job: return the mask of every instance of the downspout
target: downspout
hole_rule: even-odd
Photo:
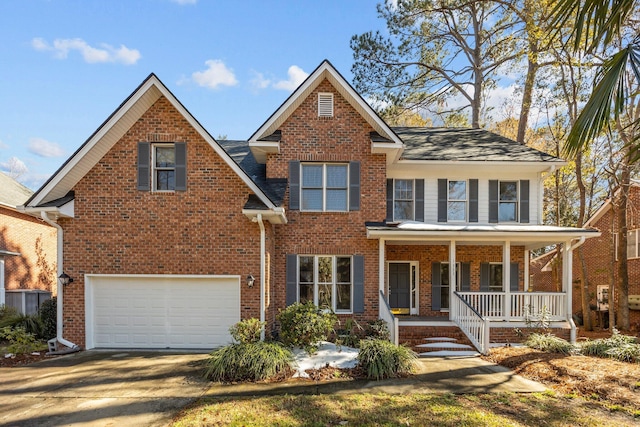
[[[256,218],[260,228],[260,321],[264,323],[266,319],[265,306],[265,296],[266,280],[265,273],[266,267],[265,263],[266,255],[265,253],[266,249],[265,233],[265,229],[262,217],[262,214],[257,214],[257,218]],[[265,328],[263,327],[261,331],[261,340],[264,341],[265,339]]]
[[[80,350],[79,346],[63,338],[63,291],[64,287],[57,278],[62,274],[63,270],[63,229],[58,223],[50,219],[46,211],[41,211],[41,218],[48,224],[56,228],[57,230],[57,273],[56,277],[57,289],[57,321],[56,340],[65,346],[75,350]]]

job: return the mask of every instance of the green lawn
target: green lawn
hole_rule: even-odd
[[[292,395],[253,397],[204,398],[183,411],[174,421],[173,426],[340,426],[538,426],[632,426],[640,423],[640,413],[636,413],[636,419],[631,414],[613,409],[608,410],[597,403],[547,392],[548,393],[524,394],[503,393],[462,395],[440,394],[421,394],[399,395],[375,394],[325,395]]]

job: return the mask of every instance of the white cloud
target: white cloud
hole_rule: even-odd
[[[271,80],[265,77],[263,74],[256,71],[251,71],[254,76],[250,81],[251,84],[254,88],[259,89],[266,89],[271,84]]]
[[[31,44],[34,49],[40,51],[48,51],[53,52],[55,57],[59,59],[66,59],[71,51],[78,51],[87,63],[121,63],[127,65],[135,64],[141,57],[140,51],[134,49],[130,49],[123,45],[117,48],[105,43],[100,44],[99,47],[93,47],[83,40],[79,38],[69,39],[55,39],[52,44],[41,38],[34,38]]]
[[[238,82],[232,70],[227,67],[221,60],[208,60],[204,63],[209,67],[203,71],[197,71],[192,74],[192,80],[200,86],[215,89],[221,86],[235,86]]]
[[[289,67],[287,74],[288,74],[288,80],[282,80],[274,83],[273,86],[274,88],[288,91],[293,91],[307,78],[309,74],[296,65],[293,65]]]
[[[57,143],[51,142],[41,138],[30,138],[28,146],[28,151],[39,156],[44,157],[51,158],[56,157],[60,157],[64,155],[64,151]]]
[[[0,149],[5,149],[9,148],[9,146],[1,140],[0,141]]]
[[[181,5],[189,5],[196,4],[197,2],[197,0],[170,0],[174,3]]]

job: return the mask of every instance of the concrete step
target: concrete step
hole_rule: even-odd
[[[458,351],[444,350],[434,351],[429,352],[419,353],[418,356],[422,358],[435,357],[477,357],[481,355],[477,351],[473,351],[469,350],[465,351],[457,350]]]
[[[450,349],[459,349],[464,350],[470,349],[474,348],[468,345],[454,342],[432,342],[430,343],[417,345],[416,348],[429,349],[427,348]]]
[[[425,341],[429,341],[446,342],[456,342],[457,340],[458,339],[447,337],[430,337],[428,338],[424,338]]]

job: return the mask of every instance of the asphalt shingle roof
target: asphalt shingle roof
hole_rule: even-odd
[[[507,138],[483,129],[451,128],[397,127],[391,129],[401,138],[405,145],[405,149],[402,158],[408,160],[483,161],[550,162],[562,162],[562,160]]]
[[[0,203],[6,204],[14,207],[23,205],[34,192],[12,178],[1,172],[0,173]]]

